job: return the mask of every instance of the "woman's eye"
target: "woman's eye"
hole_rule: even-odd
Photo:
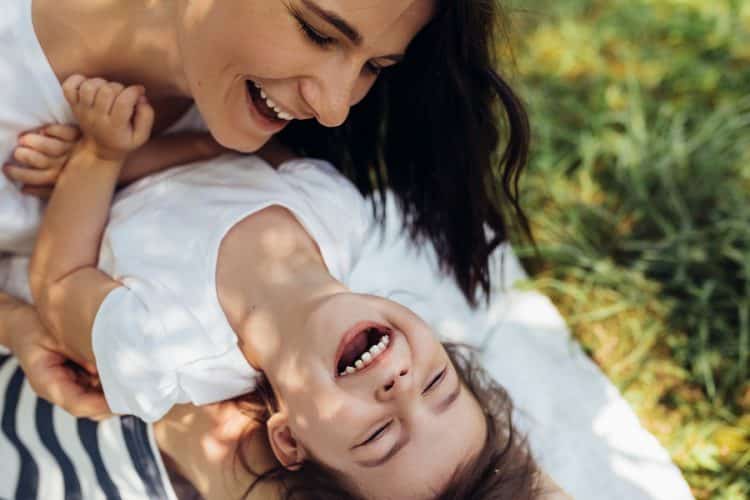
[[[368,62],[365,66],[367,72],[374,75],[378,75],[384,68],[372,62]]]
[[[424,390],[422,394],[426,394],[427,393],[436,385],[442,380],[447,372],[447,365],[443,370],[432,379],[428,385]]]
[[[320,33],[299,17],[295,16],[296,19],[300,28],[307,38],[314,43],[322,47],[326,47],[334,42],[334,39],[326,36]]]
[[[361,444],[363,445],[370,443],[379,437],[380,437],[391,424],[393,422],[388,422],[388,423],[384,425],[376,431]]]

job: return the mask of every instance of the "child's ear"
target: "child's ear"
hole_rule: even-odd
[[[299,469],[306,457],[306,453],[300,442],[295,439],[288,424],[288,415],[283,411],[273,414],[266,423],[269,441],[274,454],[283,467],[294,471]]]

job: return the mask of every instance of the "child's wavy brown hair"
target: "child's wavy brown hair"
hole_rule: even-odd
[[[499,384],[482,368],[477,351],[464,345],[444,343],[445,348],[459,376],[483,409],[487,430],[485,445],[475,458],[456,471],[445,489],[436,496],[435,500],[528,500],[537,498],[539,491],[539,471],[527,446],[525,438],[518,433],[512,422],[512,402],[504,388]],[[297,471],[291,471],[281,466],[262,472],[253,471],[242,453],[238,452],[237,457],[246,470],[257,477],[247,489],[247,497],[259,483],[272,482],[279,484],[283,500],[365,500],[365,496],[353,488],[346,479],[323,464],[312,461],[305,461]],[[256,391],[238,399],[239,404],[247,409],[258,423],[264,423],[277,408],[277,401],[270,385],[266,379],[262,377]],[[243,449],[240,442],[238,449]]]

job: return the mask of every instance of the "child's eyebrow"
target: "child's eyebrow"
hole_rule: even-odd
[[[455,389],[442,401],[436,406],[436,413],[441,414],[445,412],[458,398],[461,392],[463,386],[459,380]]]
[[[410,437],[408,433],[403,433],[402,431],[402,436],[390,450],[382,457],[377,459],[366,461],[358,461],[357,463],[362,466],[367,468],[371,468],[380,466],[384,464],[397,454],[410,441]]]
[[[374,460],[357,462],[361,466],[369,468],[376,467],[383,465],[398,453],[409,442],[410,438],[408,434],[404,433],[402,438],[382,457]],[[436,406],[435,411],[437,415],[443,413],[453,405],[460,395],[463,387],[459,379],[454,390]]]

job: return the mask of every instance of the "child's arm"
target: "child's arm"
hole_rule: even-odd
[[[109,292],[121,285],[97,269],[100,242],[107,221],[113,193],[128,153],[144,144],[148,138],[153,121],[153,109],[145,100],[143,87],[134,86],[126,88],[119,84],[73,75],[63,85],[64,93],[78,119],[83,136],[76,146],[55,187],[40,230],[30,265],[30,286],[40,316],[52,335],[68,348],[72,357],[79,362],[94,362],[91,338],[93,322],[100,305]]]

